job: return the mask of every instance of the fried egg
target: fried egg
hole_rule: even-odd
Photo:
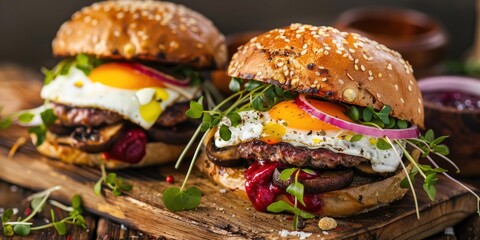
[[[285,142],[300,147],[304,147],[312,149],[324,148],[336,153],[340,153],[350,155],[363,157],[370,160],[373,170],[377,172],[394,172],[397,168],[399,164],[398,156],[402,157],[402,152],[400,147],[394,144],[394,148],[384,150],[376,148],[377,138],[374,137],[364,136],[360,140],[351,142],[350,139],[355,133],[350,131],[344,130],[315,118],[298,107],[294,101],[285,101],[273,106],[268,112],[260,112],[253,110],[238,112],[242,120],[240,124],[234,127],[228,118],[223,118],[219,124],[228,126],[231,133],[231,137],[227,142],[220,137],[219,129],[215,133],[215,143],[217,147],[224,147],[236,145],[241,143],[259,139],[266,143],[273,144],[280,142]],[[348,121],[352,121],[349,117],[345,115],[345,109],[338,105],[330,102],[311,100],[311,102],[314,106],[328,114]]]
[[[182,87],[181,91],[167,87],[160,81],[136,71],[120,63],[107,63],[95,68],[88,76],[82,71],[74,67],[71,68],[68,74],[58,76],[51,82],[42,88],[41,95],[43,99],[72,106],[85,107],[92,107],[111,111],[119,114],[134,123],[146,129],[150,128],[167,107],[177,102],[191,100],[191,98],[200,94],[199,87]]]

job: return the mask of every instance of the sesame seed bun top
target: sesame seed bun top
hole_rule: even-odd
[[[184,6],[168,2],[123,0],[125,1],[110,1],[100,2],[84,8],[73,15],[71,19],[63,24],[58,32],[56,37],[53,41],[53,53],[58,56],[72,56],[82,53],[97,56],[101,58],[120,59],[136,59],[171,64],[178,64],[201,68],[219,68],[225,66],[227,61],[227,55],[224,37],[212,23],[202,15]]]
[[[414,77],[411,65],[401,57],[399,53],[388,48],[383,45],[354,33],[341,32],[333,27],[320,27],[298,24],[293,24],[288,27],[275,29],[253,38],[246,44],[240,47],[233,57],[228,69],[229,76],[255,80],[275,84],[283,88],[363,107],[370,106],[380,110],[384,105],[392,106],[392,116],[411,122],[421,127],[424,125],[424,114],[421,93]]]

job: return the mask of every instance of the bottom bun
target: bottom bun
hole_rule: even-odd
[[[392,202],[401,199],[409,189],[400,188],[400,183],[406,176],[404,170],[398,170],[394,175],[382,180],[359,185],[354,182],[351,187],[334,191],[322,193],[321,196],[323,203],[321,210],[313,213],[318,216],[345,217],[369,211],[388,204]],[[219,166],[212,163],[204,153],[197,160],[196,165],[198,169],[209,176],[216,183],[237,193],[246,197],[245,188],[244,168],[228,168]],[[284,194],[278,196],[276,200],[283,200],[293,205]],[[407,166],[407,170],[411,171],[411,164]]]
[[[185,147],[184,145],[172,145],[160,142],[151,142],[146,144],[146,153],[142,160],[137,163],[128,163],[120,160],[112,159],[105,160],[102,153],[88,153],[69,146],[56,144],[53,140],[51,142],[47,132],[47,139],[39,146],[37,146],[37,150],[43,155],[60,160],[67,163],[73,164],[94,166],[98,166],[104,163],[106,168],[113,169],[132,167],[140,167],[171,162],[176,160],[181,154]],[[31,135],[34,145],[36,141],[36,135]]]

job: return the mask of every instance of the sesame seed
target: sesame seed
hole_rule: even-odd
[[[381,94],[380,93],[376,93],[377,98],[380,99],[381,98]]]
[[[346,88],[343,92],[343,96],[346,100],[350,102],[356,99],[357,94],[355,90],[351,88]]]
[[[408,85],[408,91],[411,92],[412,90],[412,85]]]
[[[260,70],[258,73],[257,71],[257,75],[260,76],[263,74]]]
[[[340,79],[338,81],[342,86],[344,83],[344,81]]]
[[[368,76],[368,80],[371,81],[374,79],[371,75],[369,78]]]
[[[366,70],[364,66],[365,65],[361,65],[360,67],[362,71],[366,71]]]
[[[380,78],[384,75],[382,73],[378,73],[378,77]]]
[[[281,67],[285,64],[283,62],[279,62],[276,64],[278,67]]]
[[[308,46],[309,45],[305,44],[302,46],[302,49],[306,49]]]
[[[327,78],[325,77],[320,80],[323,82],[327,81]]]
[[[354,53],[355,53],[355,50],[351,48],[350,47],[349,52]]]
[[[305,51],[304,49],[301,53],[301,55],[305,55],[307,52],[306,48]],[[327,53],[326,55],[328,55]]]
[[[421,98],[418,98],[417,100],[420,105],[422,102]]]
[[[421,109],[419,108],[417,108],[417,112],[420,113],[421,113]]]
[[[388,63],[387,68],[388,70],[392,70],[393,68],[392,69],[392,64],[390,63]]]
[[[346,75],[347,73],[348,78],[352,79],[350,80],[354,80],[354,79],[347,71]]]
[[[397,92],[398,90],[399,89],[397,84],[395,84],[394,87]]]
[[[406,103],[405,102],[403,98],[400,98],[400,100],[402,103]]]
[[[358,71],[359,69],[358,65],[355,64],[354,67],[354,69]]]
[[[116,19],[122,19],[125,15],[126,14],[122,12],[118,12],[120,13],[117,13],[116,17],[118,18]]]

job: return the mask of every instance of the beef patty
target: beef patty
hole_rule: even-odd
[[[259,140],[252,141],[225,148],[217,148],[214,144],[213,138],[211,138],[206,147],[206,151],[210,160],[216,164],[221,166],[230,167],[239,161],[239,159],[245,159],[259,161],[275,161],[301,167],[310,167],[320,169],[331,169],[339,167],[353,167],[358,165],[363,162],[368,162],[369,160],[362,157],[333,152],[327,149],[311,149],[303,147],[297,147],[290,144],[282,142],[274,144],[268,144]]]

